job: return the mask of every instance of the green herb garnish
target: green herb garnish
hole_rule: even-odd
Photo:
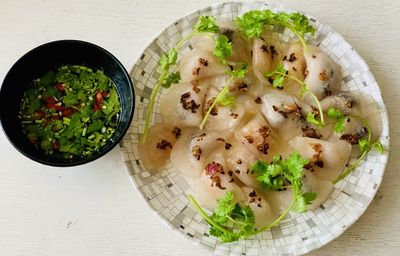
[[[306,33],[312,35],[315,33],[315,29],[310,25],[307,17],[297,12],[291,13],[275,13],[270,10],[254,10],[246,13],[239,17],[237,17],[235,21],[241,31],[249,38],[253,38],[260,37],[262,32],[265,25],[281,25],[286,27],[290,29],[299,39],[302,43],[304,48],[306,48],[305,37]]]
[[[281,155],[275,155],[273,160],[270,164],[264,161],[258,161],[250,168],[255,174],[258,180],[264,188],[275,191],[290,187],[293,191],[292,206],[295,212],[302,212],[307,211],[307,204],[309,204],[316,198],[316,194],[311,192],[304,193],[302,190],[302,179],[304,167],[309,161],[301,158],[301,155],[297,152],[295,152],[287,159],[283,161]],[[284,182],[286,180],[291,184],[285,186]]]
[[[334,126],[333,128],[336,133],[340,133],[344,131],[345,125],[347,120],[347,116],[346,118],[341,111],[332,107],[330,107],[327,112],[328,116],[329,117],[335,120]]]
[[[112,81],[100,70],[94,71],[88,67],[76,65],[64,65],[55,72],[51,71],[33,82],[32,87],[25,92],[21,102],[20,117],[24,132],[28,138],[36,147],[40,148],[47,154],[54,154],[61,155],[65,158],[72,158],[78,156],[89,156],[105,145],[114,133],[117,125],[120,111],[119,97]]]
[[[288,71],[284,68],[283,64],[281,64],[277,66],[277,68],[273,71],[265,74],[265,77],[273,80],[271,85],[275,88],[283,88],[284,81],[286,78],[294,81],[300,84],[301,88],[300,98],[301,97],[303,97],[305,93],[308,93],[314,100],[316,102],[319,113],[319,116],[320,120],[316,120],[316,114],[311,112],[307,114],[306,120],[310,123],[319,127],[321,127],[325,126],[324,116],[320,102],[317,97],[314,93],[310,91],[306,83],[305,83],[294,76],[288,74]]]
[[[257,175],[257,179],[265,188],[273,190],[279,190],[287,187],[291,187],[293,191],[292,201],[287,209],[286,209],[270,224],[260,228],[255,228],[255,219],[254,214],[249,205],[243,205],[235,203],[233,193],[229,190],[218,202],[217,208],[209,215],[205,212],[194,198],[190,194],[188,197],[189,200],[210,225],[209,233],[213,236],[218,237],[222,243],[236,241],[240,239],[249,237],[265,231],[279,224],[280,221],[286,217],[290,210],[297,212],[303,212],[307,211],[307,205],[312,203],[317,197],[316,193],[312,192],[303,193],[302,188],[302,178],[304,165],[308,163],[308,160],[302,159],[299,153],[295,152],[288,159],[284,160],[277,154],[271,164],[264,161],[257,161],[252,167],[252,171]],[[283,186],[284,179],[290,182],[291,186]]]
[[[216,42],[216,46],[214,50],[213,54],[220,59],[222,64],[225,65],[227,64],[227,58],[232,55],[232,45],[228,38],[224,35],[220,35],[217,39]]]
[[[220,32],[220,28],[217,26],[216,21],[214,17],[210,16],[201,15],[198,21],[194,27],[195,31],[199,32],[218,33]]]
[[[219,93],[216,97],[211,105],[208,109],[202,121],[199,126],[200,129],[202,129],[208,119],[210,114],[214,107],[218,104],[224,106],[231,106],[235,105],[236,101],[235,97],[229,95],[229,86],[235,78],[244,78],[245,75],[248,69],[248,65],[244,63],[242,63],[237,65],[231,70],[226,72],[231,75],[230,76],[230,77],[226,84]]]
[[[185,42],[189,40],[194,36],[202,34],[206,34],[210,36],[214,39],[212,35],[220,32],[220,30],[216,23],[214,18],[210,16],[206,16],[202,15],[194,27],[194,31],[190,33],[179,41],[176,46],[172,48],[167,52],[163,54],[159,62],[161,70],[161,73],[158,81],[154,88],[150,97],[149,106],[147,112],[144,131],[142,139],[142,145],[146,141],[148,133],[151,117],[154,107],[156,97],[160,91],[161,87],[168,88],[173,84],[176,84],[180,82],[181,78],[179,71],[170,73],[169,69],[177,63],[178,52]],[[220,59],[222,63],[226,64],[226,58],[232,54],[232,48],[231,43],[227,40],[226,36],[221,35],[216,40],[216,47],[213,54]]]
[[[335,184],[342,180],[343,179],[349,174],[357,167],[372,148],[374,148],[378,152],[383,155],[386,150],[383,144],[378,140],[374,142],[370,141],[372,140],[372,134],[371,129],[368,124],[367,121],[355,116],[352,117],[355,118],[361,121],[362,121],[363,125],[367,131],[368,133],[367,137],[359,139],[358,143],[360,150],[361,155],[359,157],[355,162],[347,167],[333,182]]]

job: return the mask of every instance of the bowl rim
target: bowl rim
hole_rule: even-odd
[[[56,167],[71,167],[86,164],[102,157],[105,155],[118,145],[129,129],[132,121],[135,109],[135,90],[130,75],[124,66],[113,54],[102,47],[93,43],[76,39],[62,39],[44,43],[31,49],[20,57],[18,59],[11,67],[6,74],[0,88],[0,99],[6,97],[3,87],[13,69],[19,64],[23,62],[28,56],[35,52],[52,45],[65,43],[68,44],[73,43],[95,48],[112,59],[122,71],[124,78],[128,82],[130,91],[132,95],[132,99],[133,103],[129,109],[130,116],[126,123],[127,124],[119,135],[112,143],[105,145],[102,152],[98,154],[94,154],[90,157],[86,158],[79,158],[74,161],[68,162],[50,161],[30,155],[14,143],[4,128],[1,116],[4,111],[0,111],[0,125],[7,139],[15,149],[28,158],[41,164]]]

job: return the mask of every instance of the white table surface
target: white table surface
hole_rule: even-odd
[[[97,162],[74,168],[53,168],[38,164],[24,157],[13,148],[0,130],[0,255],[9,256],[19,255],[48,256],[79,255],[92,256],[132,255],[207,255],[205,250],[192,244],[167,227],[154,215],[131,183],[122,161],[118,147]],[[316,251],[311,255],[400,255],[400,133],[399,129],[400,117],[400,0],[370,1],[327,0],[281,1],[276,0],[272,3],[281,2],[290,7],[305,11],[331,26],[344,36],[366,60],[380,85],[389,112],[391,143],[389,162],[382,184],[376,197],[364,215],[352,227],[336,240]],[[88,0],[59,1],[43,0],[0,0],[0,83],[14,62],[26,52],[39,44],[58,39],[78,39],[90,41],[109,50],[130,70],[140,53],[158,32],[176,19],[192,11],[220,1],[204,0],[200,1],[176,0],[143,1],[135,0],[102,1]]]

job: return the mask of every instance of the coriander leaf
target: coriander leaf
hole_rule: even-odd
[[[252,173],[253,171],[256,176],[256,180],[259,181],[264,188],[275,191],[282,189],[284,183],[283,168],[281,164],[281,161],[268,164],[267,162],[258,160],[255,164],[254,163],[251,167]]]
[[[103,113],[107,116],[107,120],[110,121],[116,114],[120,112],[120,103],[118,99],[118,94],[116,90],[114,88],[109,92],[108,97],[103,103],[102,109],[101,109]],[[97,111],[96,113],[99,112],[101,111]]]
[[[217,222],[224,224],[228,221],[227,216],[229,216],[235,208],[236,203],[233,201],[234,197],[232,192],[228,191],[222,198],[218,200],[217,208],[215,209],[214,210],[212,215],[211,218]]]
[[[93,120],[93,122],[88,126],[87,130],[87,134],[89,134],[93,132],[101,130],[104,126],[104,122],[103,122],[100,120]]]
[[[383,154],[385,152],[385,148],[383,144],[382,145],[381,141],[377,141],[377,142],[373,144],[373,146],[375,149],[376,150],[381,154]]]
[[[310,35],[314,35],[315,31],[315,30],[309,23],[309,22],[308,18],[304,15],[300,13],[296,12],[294,12],[289,15],[292,25],[292,30],[295,31],[304,37],[305,34],[309,33]]]
[[[265,74],[266,79],[267,78],[269,78],[273,80],[272,84],[274,88],[283,88],[284,81],[288,73],[286,69],[284,68],[283,64],[281,64],[277,66],[277,68],[273,71]]]
[[[194,27],[195,31],[200,32],[205,32],[216,33],[220,32],[220,30],[216,23],[215,18],[211,16],[209,16],[201,15],[198,21]]]
[[[235,22],[238,26],[240,31],[242,31],[245,35],[245,36],[249,38],[253,38],[260,37],[263,29],[263,26],[267,24],[271,24],[273,21],[276,14],[269,10],[255,10],[247,12],[241,16],[236,18]]]
[[[304,197],[307,204],[311,204],[317,197],[317,194],[314,192],[305,192],[307,193],[303,193],[303,197]]]
[[[162,84],[163,87],[166,88],[171,88],[169,87],[173,84],[176,84],[180,82],[181,78],[180,72],[179,71],[175,71],[177,72],[169,73],[168,75],[164,80]]]
[[[344,115],[339,111],[341,110],[338,110],[332,107],[330,107],[327,112],[327,113],[330,118],[339,119],[344,117]]]
[[[244,33],[247,38],[253,38],[260,37],[264,26],[267,25],[281,25],[289,28],[292,32],[298,36],[304,47],[306,46],[304,37],[307,34],[313,35],[315,33],[315,29],[310,25],[307,17],[302,14],[296,12],[292,13],[274,13],[269,10],[254,10],[248,12],[237,18],[235,21],[240,30]]]
[[[316,118],[316,114],[312,112],[310,112],[307,114],[306,121],[309,123],[317,126],[320,127],[322,126],[320,120],[319,122]]]
[[[334,127],[333,127],[335,132],[338,133],[340,133],[344,131],[345,126],[347,119],[342,113],[341,111],[336,109],[332,107],[330,107],[327,112],[328,116],[333,119],[335,120]]]
[[[177,56],[178,54],[176,49],[175,48],[171,48],[169,51],[163,54],[159,62],[160,66],[162,70],[168,70],[170,66],[176,64]]]
[[[250,236],[255,230],[255,217],[251,207],[247,205],[243,206],[235,202],[233,193],[229,190],[223,197],[219,199],[217,207],[213,212],[211,216],[208,216],[195,199],[190,194],[188,198],[194,206],[207,221],[210,226],[209,233],[213,236],[218,237],[221,242],[231,242],[239,240],[240,238]],[[236,230],[238,230],[238,232],[233,231],[232,227]]]
[[[310,192],[302,193],[302,192],[297,195],[297,197],[296,202],[294,207],[294,211],[299,213],[304,212],[305,212],[309,209],[307,209],[307,205],[311,204],[317,197],[317,194],[314,192]]]
[[[63,97],[63,101],[66,107],[70,107],[78,103],[77,95],[76,95],[73,93],[69,93]]]
[[[302,159],[300,154],[299,152],[295,152],[291,154],[289,158],[283,161],[284,171],[286,177],[291,181],[297,180],[301,180],[303,172],[304,165],[305,165],[310,161],[306,159]]]
[[[236,102],[236,98],[233,96],[229,96],[229,84],[223,87],[223,88],[216,97],[203,118],[202,122],[200,123],[199,127],[201,130],[208,119],[211,112],[214,107],[218,104],[220,104],[224,106],[229,106],[227,105],[233,106]]]
[[[234,216],[233,215],[234,219],[238,219],[242,221],[243,224],[239,233],[241,237],[242,236],[246,236],[249,233],[255,230],[255,216],[253,211],[249,205],[248,205],[241,207],[237,204],[237,205],[240,210],[241,215],[238,214]]]
[[[240,63],[240,64],[235,65],[232,70],[229,70],[225,73],[231,74],[229,75],[233,78],[244,78],[246,73],[247,73],[248,69],[248,64],[244,63]]]
[[[363,153],[369,151],[370,147],[369,141],[367,139],[363,138],[359,140],[359,145],[361,153]]]
[[[220,59],[221,62],[224,66],[227,62],[227,58],[232,55],[232,45],[228,38],[224,35],[220,35],[217,39],[216,41],[216,45],[213,54]]]

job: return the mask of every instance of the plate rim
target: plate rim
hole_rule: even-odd
[[[166,26],[146,43],[144,48],[140,52],[133,65],[129,73],[131,78],[137,64],[150,45],[154,42],[161,36],[166,33],[169,28],[175,24],[180,22],[189,16],[199,13],[204,13],[223,6],[232,4],[240,6],[247,5],[251,5],[250,10],[260,10],[276,8],[291,12],[298,12],[303,14],[310,19],[318,21],[319,25],[322,25],[337,34],[347,45],[351,46],[359,61],[368,68],[367,71],[371,76],[372,82],[376,82],[376,86],[379,90],[379,94],[381,101],[379,104],[382,117],[382,125],[386,119],[387,121],[385,129],[381,134],[387,133],[387,139],[385,136],[385,146],[387,146],[387,150],[384,155],[385,159],[382,173],[375,177],[380,178],[378,182],[376,182],[377,186],[371,198],[365,203],[363,208],[359,212],[354,220],[347,224],[346,227],[336,231],[330,239],[320,243],[320,245],[306,251],[302,251],[300,255],[322,248],[340,236],[359,220],[362,215],[366,212],[369,207],[382,183],[383,177],[386,171],[390,150],[390,125],[387,108],[383,98],[382,90],[369,66],[365,60],[343,36],[329,25],[322,23],[314,16],[310,15],[306,12],[296,9],[280,3],[274,3],[258,1],[253,1],[249,2],[243,1],[226,1],[228,2],[219,3],[205,6],[205,7],[188,12],[187,14],[174,20]],[[181,237],[182,237],[194,244],[199,245],[200,243],[190,237],[180,229],[176,227],[167,219],[157,212],[142,192],[139,185],[133,177],[132,172],[125,163],[124,167],[128,172],[130,180],[143,199],[150,208],[152,213],[165,225],[170,228]],[[212,247],[201,244],[200,246],[206,250],[212,252],[216,251]],[[120,150],[124,156],[124,148],[123,143],[120,143]],[[263,8],[253,8],[253,4],[263,5]],[[338,187],[345,180],[343,180],[333,186]],[[135,99],[135,108],[137,107],[136,104],[140,104]],[[299,255],[295,251],[289,254]],[[136,85],[133,81],[133,86],[136,87]],[[130,127],[135,120],[132,120]],[[123,161],[126,162],[125,158],[123,156]],[[258,239],[250,239],[254,241]],[[337,188],[341,191],[343,189]],[[218,241],[216,245],[220,244]],[[124,138],[120,141],[123,142]]]

